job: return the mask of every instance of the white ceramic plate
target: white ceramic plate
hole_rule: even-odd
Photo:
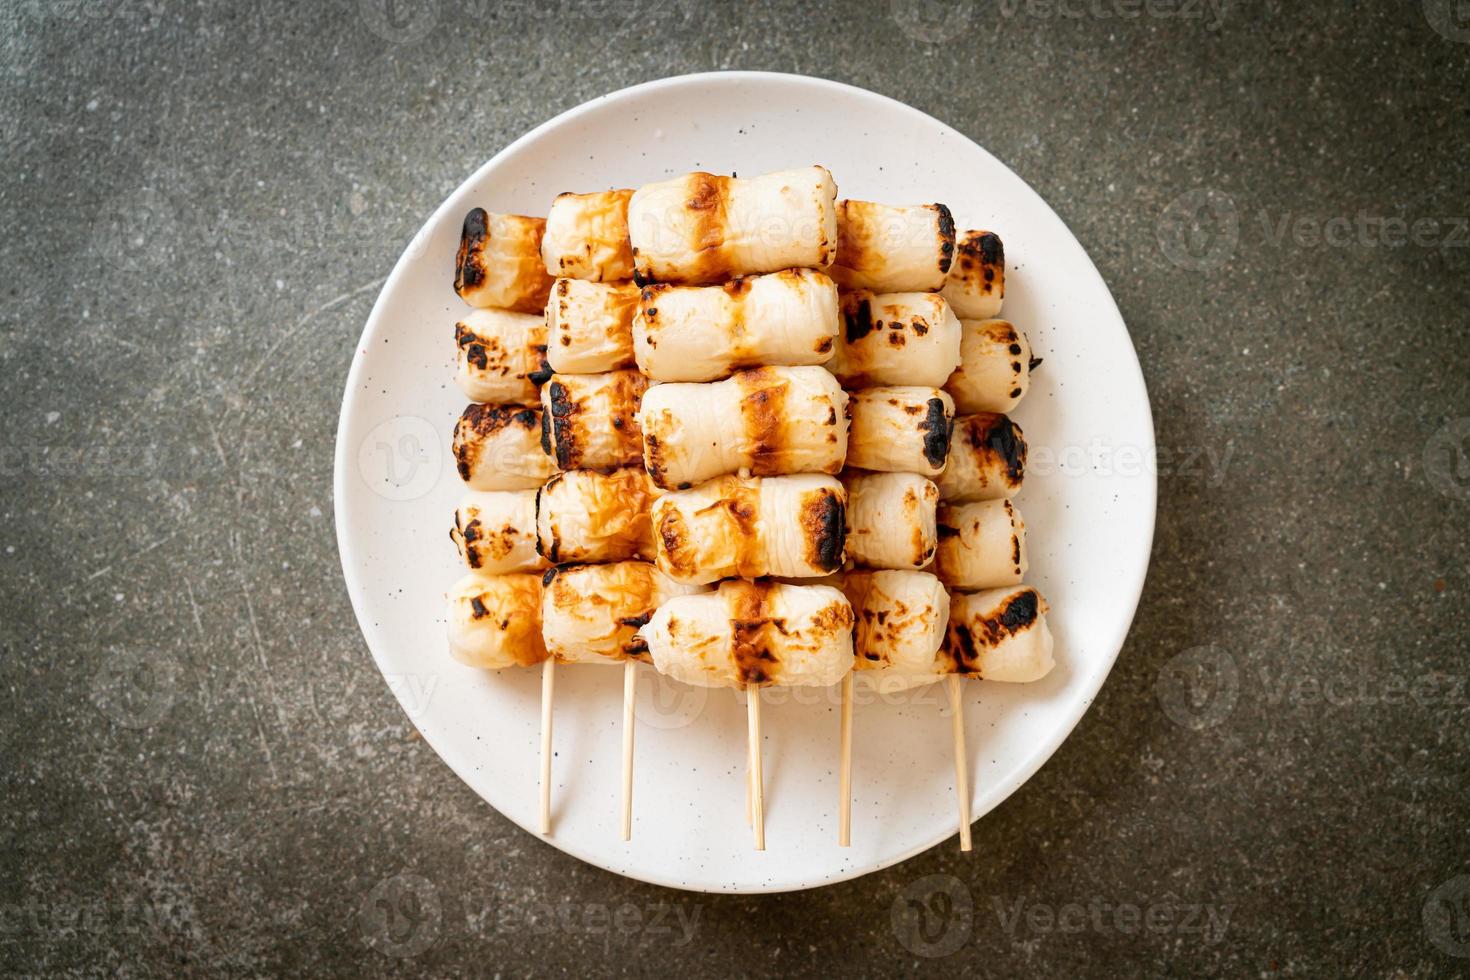
[[[964,685],[974,816],[978,819],[1020,787],[1069,734],[1109,672],[1129,627],[1144,581],[1155,516],[1154,438],[1148,401],[1134,348],[1106,285],[1064,223],[1019,177],[961,133],[908,106],[863,90],[813,78],[761,73],[713,73],[673,78],[630,88],[577,107],[518,139],[471,176],[434,214],[394,268],[368,320],[346,383],[335,461],[336,525],[350,598],[377,665],[425,738],[458,775],[496,809],[533,833],[536,822],[540,670],[476,671],[450,660],[444,643],[443,592],[461,573],[447,530],[461,490],[449,449],[452,427],[465,402],[452,381],[452,324],[465,309],[451,286],[462,216],[470,208],[544,215],[554,194],[638,185],[695,169],[747,175],[814,163],[829,166],[844,197],[900,203],[945,201],[961,229],[980,227],[1002,235],[1008,262],[1004,315],[1025,330],[1043,363],[1015,416],[1030,442],[1031,462],[1019,503],[1028,525],[1032,583],[1049,599],[1059,666],[1044,682],[1023,686],[973,681]],[[621,670],[584,665],[558,670],[552,844],[594,865],[650,882],[687,889],[752,892],[799,889],[848,879],[898,862],[957,833],[952,761],[942,685],[855,706],[853,844],[837,846],[837,713],[835,691],[766,691],[767,851],[754,852],[744,816],[744,709],[733,692],[686,688],[640,667],[634,833],[630,844],[618,835]]]

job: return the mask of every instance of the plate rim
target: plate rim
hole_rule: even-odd
[[[407,719],[439,758],[483,803],[539,841],[588,864],[620,876],[676,890],[708,894],[780,894],[834,885],[898,865],[956,835],[958,827],[876,862],[842,868],[830,877],[772,886],[704,887],[651,874],[617,868],[553,835],[545,835],[498,809],[435,743],[438,737],[425,734],[393,685],[386,683],[390,666],[367,629],[367,612],[358,601],[367,592],[352,568],[353,537],[345,523],[352,466],[345,438],[356,405],[365,358],[358,356],[382,320],[385,301],[417,259],[417,246],[444,217],[453,201],[523,145],[602,106],[688,85],[748,82],[803,85],[878,100],[919,117],[967,143],[1013,175],[1035,203],[1053,215],[1077,245],[1088,272],[1107,297],[1107,307],[1096,312],[1113,317],[1129,341],[1127,366],[1143,395],[1143,410],[1147,425],[1146,454],[1156,454],[1157,437],[1147,385],[1135,345],[1111,290],[1073,229],[1022,176],[972,138],[925,111],[881,93],[819,76],[771,71],[733,70],[696,72],[655,79],[605,93],[560,112],[509,142],[459,183],[423,221],[384,280],[353,349],[334,438],[333,469],[333,524],[343,578],[359,631],[378,670]],[[1103,645],[1111,651],[1094,675],[1095,681],[1079,692],[1064,721],[1030,748],[1007,790],[987,805],[972,809],[971,826],[1017,793],[1067,740],[1095,701],[1097,693],[1110,675],[1134,622],[1148,573],[1157,521],[1157,472],[1148,472],[1144,491],[1147,498],[1147,531],[1142,562],[1128,584],[1132,597],[1117,636]]]

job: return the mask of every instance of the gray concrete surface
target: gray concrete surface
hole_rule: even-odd
[[[1470,338],[1470,8],[1457,0],[1352,5],[1241,0],[938,0],[871,4],[409,0],[330,4],[9,0],[0,14],[0,269],[0,591],[4,849],[0,849],[0,967],[21,974],[829,975],[833,974],[1446,976],[1470,972],[1470,662]],[[883,874],[809,893],[761,899],[703,897],[640,885],[585,866],[519,832],[480,802],[420,741],[366,655],[341,584],[332,529],[330,465],[341,381],[377,286],[421,221],[468,172],[525,129],[596,94],[659,76],[734,66],[811,73],[864,85],[935,114],[978,140],[1027,179],[1075,229],[1111,286],[1138,345],[1164,449],[1154,563],[1132,637],[1095,706],[1048,766],[977,829],[971,858],[947,844]]]

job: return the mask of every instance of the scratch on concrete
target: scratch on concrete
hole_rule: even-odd
[[[191,609],[193,620],[200,635],[201,639],[205,639],[200,612],[188,578],[186,576],[185,581],[186,593]]]
[[[270,664],[267,659],[253,604],[253,598],[243,566],[243,561],[240,550],[238,531],[232,531],[230,537],[231,547],[234,557],[234,566],[240,581],[254,648],[261,671],[263,685],[275,708],[277,716],[283,731],[287,728],[286,716],[279,700],[274,691]],[[277,775],[258,709],[251,698],[252,708],[255,712],[258,732],[273,778]]]
[[[119,564],[126,565],[147,554],[176,537],[183,529],[179,528],[168,534],[151,542],[137,551],[100,568],[95,570],[86,577],[83,581],[92,581],[109,573]]]
[[[306,313],[288,330],[278,337],[241,381],[241,391],[245,390],[256,375],[270,360],[272,356],[281,346],[300,332],[308,323],[321,314],[364,292],[377,288],[385,281],[385,277],[376,279],[353,288],[327,301]]]

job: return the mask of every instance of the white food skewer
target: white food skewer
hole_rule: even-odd
[[[983,230],[967,230],[956,235],[955,253],[941,293],[961,319],[980,320],[997,317],[1001,311],[1005,290],[1005,257],[1003,244],[999,236],[992,232]]]
[[[631,340],[636,364],[651,379],[667,382],[716,382],[743,368],[825,364],[834,353],[840,328],[837,286],[824,274],[812,269],[787,269],[776,273],[748,277],[710,286],[645,285],[631,325]]]
[[[748,581],[765,577],[816,578],[834,573],[844,562],[846,489],[835,477],[822,474],[799,474],[786,476],[745,478],[729,475],[718,477],[690,489],[671,491],[655,498],[650,506],[651,535],[657,567],[669,578],[685,584],[708,584],[737,577]]]
[[[540,243],[540,255],[545,272],[553,276],[569,277],[592,282],[609,282],[629,279],[634,271],[628,225],[628,203],[634,192],[630,189],[617,189],[588,193],[564,193],[557,196],[551,205]]]
[[[474,308],[492,308],[526,314],[541,314],[553,281],[542,266],[541,251],[547,223],[543,218],[488,212],[480,207],[474,207],[465,216],[455,263],[454,289],[465,302]]]
[[[865,288],[880,292],[934,292],[944,287],[951,268],[957,240],[951,212],[944,204],[900,206],[848,199],[837,201],[836,210],[839,242],[837,255],[828,274],[845,289]]]
[[[936,289],[947,273],[949,284],[945,286],[944,299],[935,298],[934,302],[945,309],[946,315],[943,319],[946,326],[959,315],[979,319],[995,316],[999,311],[999,299],[1003,292],[1004,261],[998,238],[987,232],[966,232],[956,246],[953,228],[947,210],[941,205],[932,205],[919,208],[896,208],[864,202],[843,202],[834,208],[836,192],[829,174],[820,168],[810,168],[810,175],[803,171],[790,171],[745,181],[702,174],[694,174],[648,187],[635,194],[631,191],[614,191],[588,195],[563,195],[558,201],[566,228],[559,228],[557,235],[545,235],[547,248],[542,246],[543,233],[550,230],[545,220],[488,214],[477,208],[467,219],[461,243],[461,253],[457,261],[456,290],[473,306],[480,307],[465,319],[475,318],[474,325],[484,325],[487,330],[504,320],[507,324],[517,315],[503,310],[485,308],[502,305],[496,301],[503,294],[508,297],[519,288],[521,293],[515,293],[515,302],[503,301],[505,305],[525,315],[537,312],[532,307],[540,305],[536,300],[550,291],[552,274],[573,275],[592,282],[606,282],[625,279],[635,262],[629,247],[631,243],[629,233],[629,214],[630,198],[637,196],[640,200],[631,202],[635,211],[656,213],[668,210],[668,215],[678,219],[673,204],[666,209],[655,207],[655,202],[663,203],[660,195],[668,197],[690,185],[706,186],[728,204],[727,210],[747,210],[755,214],[763,209],[790,210],[794,205],[789,201],[783,201],[779,207],[771,200],[767,200],[769,187],[776,185],[772,181],[792,183],[799,177],[804,178],[803,189],[812,192],[806,195],[811,200],[798,200],[795,205],[797,211],[814,209],[823,232],[820,242],[794,241],[788,244],[790,249],[796,249],[804,254],[815,247],[819,256],[815,264],[826,266],[835,259],[844,258],[843,248],[848,249],[847,257],[854,259],[851,263],[837,262],[830,274],[848,287],[865,287],[874,292],[885,290],[901,292],[906,288]],[[956,429],[964,429],[969,442],[964,443],[970,455],[963,460],[961,465],[948,467],[953,473],[946,473],[943,458],[948,452],[948,438],[944,439],[944,454],[939,452],[938,437],[931,432],[923,441],[923,455],[929,457],[922,462],[931,464],[928,471],[914,458],[916,446],[907,444],[913,440],[889,439],[878,439],[878,431],[856,432],[858,444],[855,456],[861,457],[865,444],[868,448],[880,444],[905,443],[906,454],[899,454],[902,458],[890,458],[881,452],[871,458],[857,458],[855,464],[864,468],[891,472],[896,471],[923,472],[939,483],[938,493],[951,503],[951,511],[954,504],[978,500],[996,500],[1009,511],[1009,503],[1000,499],[1011,495],[1018,488],[1025,461],[1025,443],[1018,428],[1002,415],[992,414],[987,403],[985,411],[975,411],[976,406],[966,405],[967,411],[957,413],[947,394],[936,389],[932,391],[944,412],[946,434],[956,413],[977,416],[954,420]],[[1033,612],[1038,608],[1044,613],[1045,603],[1034,592],[1018,584],[1025,569],[1018,538],[1013,563],[1018,566],[1003,576],[991,575],[988,567],[981,569],[962,567],[952,560],[946,565],[942,562],[941,575],[947,585],[967,590],[981,585],[992,590],[982,594],[956,592],[954,597],[957,602],[963,598],[977,608],[968,610],[965,615],[974,616],[981,606],[988,606],[991,602],[1008,601],[1029,602]],[[745,263],[755,260],[736,250],[727,255],[723,253],[710,261],[692,258],[676,244],[668,255],[647,255],[636,261],[646,280],[662,263],[665,275],[656,277],[687,283],[718,282],[740,272],[773,272],[763,267],[747,269]],[[857,246],[871,247],[861,236],[849,233],[860,224],[864,214],[870,219],[875,215],[884,214],[895,215],[901,213],[908,214],[911,219],[932,220],[938,231],[924,240],[926,245],[914,255],[887,254],[890,250],[885,244],[860,263]],[[763,743],[761,723],[761,682],[737,684],[747,692],[747,764],[746,797],[747,822],[752,828],[755,850],[765,850],[764,819]],[[971,798],[969,762],[965,740],[963,706],[960,684],[967,674],[957,672],[952,671],[943,675],[951,711],[952,733],[955,764],[956,790],[959,810],[961,851],[966,852],[972,850],[971,829]],[[560,657],[556,654],[543,652],[540,782],[540,828],[543,835],[551,833],[551,792],[555,663]],[[850,668],[841,678],[841,699],[839,747],[840,756],[839,777],[841,795],[839,821],[839,845],[850,846],[851,830],[851,788],[854,681],[853,672]],[[451,647],[456,656],[482,666],[505,666],[504,637],[490,636],[481,620],[486,618],[483,609],[476,606],[463,625],[451,620]],[[637,687],[636,664],[635,659],[627,658],[624,663],[623,746],[620,827],[623,841],[631,839],[632,806],[632,772],[635,737],[635,710]],[[1022,681],[1037,679],[1051,668],[1051,639],[1044,622],[1037,617],[1039,625],[1035,633],[1025,639],[1035,646],[1034,650],[1028,647],[1018,655],[1013,653],[1001,661],[1001,669],[997,672],[975,670],[972,676],[986,676],[998,680]],[[1006,357],[1014,356],[1022,358],[1015,364],[1001,357],[1011,369],[1006,385],[1006,397],[1003,402],[996,402],[996,408],[1007,408],[1025,394],[1025,373],[1034,363],[1029,356],[1030,352],[1023,338],[1017,335],[1004,338],[1013,342],[1003,351],[990,352],[999,357],[1002,352]],[[461,429],[465,428],[463,420],[456,432],[456,455],[459,460],[461,472],[471,487],[482,490],[509,490],[513,487],[508,483],[503,487],[500,482],[486,483],[492,476],[482,476],[474,471],[473,461],[462,458],[458,443]],[[592,554],[576,556],[582,560],[603,562],[631,556],[622,554],[617,548],[604,548],[603,535],[595,534],[587,535],[597,540],[597,545],[592,547]],[[884,275],[919,275],[920,268],[927,277],[937,274],[940,281],[932,284],[926,280],[921,286],[903,282],[880,281]],[[549,533],[552,561],[556,561],[560,535],[556,526],[540,527],[542,517],[538,514],[535,532],[547,538]],[[476,389],[471,397],[493,401],[524,401],[528,398],[512,398],[509,391]],[[548,368],[537,357],[535,365],[527,362],[526,369],[518,374],[515,380],[524,386],[527,381],[534,383],[542,380],[531,376],[538,371]],[[906,389],[902,387],[885,389],[884,394],[893,394],[915,392],[912,371],[901,371],[902,379],[895,378],[891,383],[896,384],[907,383],[910,387]],[[532,570],[529,562],[513,562],[508,555],[504,560],[504,567],[493,565],[484,571],[508,572]],[[475,556],[470,540],[456,540],[472,568],[479,568],[484,560]],[[467,336],[468,331],[461,329],[457,334],[457,344],[464,359],[468,357],[467,346],[477,342],[478,336]],[[625,542],[616,541],[612,543],[645,558],[655,557],[652,547],[637,547]],[[514,250],[531,251],[530,243],[534,243],[535,257],[544,259],[544,271],[539,262],[519,262]],[[858,416],[873,415],[871,419],[859,419],[872,423],[868,428],[880,428],[885,419],[876,416],[871,406],[864,405],[865,412],[860,412]],[[627,466],[636,461],[619,457],[615,459],[593,458],[593,462]],[[518,480],[531,484],[541,482],[535,479],[539,474],[512,477],[516,489],[522,485]],[[930,253],[936,245],[944,254],[945,261],[941,263],[930,262]],[[748,467],[740,466],[736,479],[742,482],[750,481],[751,475]],[[940,414],[935,411],[925,414],[925,423],[918,426],[920,430],[934,429],[937,433],[939,426],[929,423],[929,415]],[[1005,428],[1010,436],[1006,439],[990,438],[991,429]],[[636,431],[637,426],[636,415],[630,415],[631,427],[626,422],[617,429]],[[969,264],[957,260],[952,271],[947,260],[952,252],[958,259],[969,258]],[[793,259],[776,263],[776,265],[806,265],[810,263]],[[911,302],[921,301],[931,294],[919,293],[912,296],[904,295]],[[1005,321],[987,320],[979,326],[998,328]],[[786,466],[778,466],[769,476],[786,476]],[[657,557],[661,566],[672,563],[665,561],[669,558],[660,548]],[[488,443],[496,433],[487,428],[480,441]],[[749,579],[751,569],[737,568],[733,573]],[[573,534],[568,537],[581,547],[588,547],[579,540],[584,534]],[[779,573],[787,570],[774,568],[760,570],[757,574]],[[461,645],[466,649],[460,650],[454,646],[456,633],[462,634]],[[811,576],[814,570],[804,568],[796,570],[797,575]],[[826,350],[815,349],[806,356],[807,361],[815,354],[826,355]],[[818,273],[799,270],[797,274],[806,273],[815,278],[826,280]],[[571,374],[569,381],[582,383],[588,380]],[[639,305],[639,314],[653,315],[654,309],[643,310]],[[568,458],[564,464],[572,469],[578,463]],[[477,586],[479,582],[503,576],[491,576],[475,581]],[[835,414],[846,422],[846,412],[839,412]],[[545,346],[533,345],[527,349],[544,350]],[[653,290],[677,288],[668,286],[654,286]],[[671,393],[675,387],[695,387],[671,385],[665,394]],[[722,287],[712,286],[707,289],[711,294]],[[519,576],[504,575],[506,583]],[[963,441],[960,432],[955,432],[956,441]],[[1011,528],[1019,535],[1016,524],[1013,519]],[[620,535],[613,533],[606,536],[616,540]],[[772,279],[793,273],[777,273]],[[950,312],[946,300],[953,304],[954,310]],[[617,367],[628,368],[626,362],[620,362]],[[592,446],[589,441],[588,449],[595,450],[602,447]],[[579,656],[568,662],[583,662]],[[516,655],[515,660],[521,663],[528,663]],[[514,226],[514,222],[520,222],[527,227]],[[931,330],[917,335],[925,338]],[[721,470],[728,472],[730,467],[722,465]],[[911,567],[922,567],[922,560]],[[900,268],[906,263],[914,269]],[[845,220],[850,227],[844,229],[842,224]],[[494,500],[489,502],[501,504],[505,501]],[[941,594],[947,601],[948,595],[941,590]],[[464,599],[476,598],[466,593]],[[873,269],[867,268],[875,262],[877,266]],[[502,275],[502,267],[506,267],[506,275]],[[875,329],[880,325],[875,321],[872,325]],[[489,354],[475,355],[483,359]],[[611,289],[626,288],[609,285]],[[849,383],[859,383],[854,377]],[[943,480],[944,475],[951,477],[948,481]],[[680,484],[686,486],[695,479]],[[568,556],[562,555],[561,560],[566,561]],[[960,670],[974,670],[972,666]],[[830,672],[826,682],[831,683]],[[559,443],[569,440],[552,440]],[[662,670],[664,665],[655,663]],[[516,409],[504,409],[508,413]],[[958,623],[965,618],[961,614]],[[838,248],[839,238],[843,244]],[[883,354],[892,354],[884,349]],[[948,355],[940,360],[949,360]],[[986,376],[986,381],[995,380]],[[533,427],[526,425],[527,431]],[[997,588],[1003,585],[1010,588]],[[874,379],[868,379],[870,385]]]
[[[560,566],[543,576],[542,633],[548,653],[565,664],[620,665],[623,673],[623,736],[619,825],[624,841],[631,838],[632,776],[637,685],[636,662],[644,648],[636,638],[636,625],[647,617],[664,597],[695,592],[697,588],[679,585],[663,577],[648,561],[627,561]]]
[[[642,461],[655,485],[667,490],[692,487],[718,476],[744,471],[744,476],[783,476],[804,473],[839,474],[848,448],[847,395],[826,368],[811,365],[740,370],[723,381],[707,383],[663,383],[648,387],[641,401],[636,424],[645,442]]]
[[[949,611],[949,596],[935,576],[925,571],[889,569],[858,569],[843,574],[839,581],[854,610],[854,671],[863,670],[873,690],[885,695],[942,679],[937,672]],[[846,847],[850,841],[852,705],[855,677],[844,677],[839,779],[842,796],[839,807],[839,843]]]
[[[838,240],[835,204],[837,189],[829,171],[819,165],[765,174],[754,178],[737,178],[697,172],[640,187],[628,201],[626,222],[636,281],[693,284],[720,283],[733,277],[776,272],[788,268],[827,268],[836,257]]]
[[[842,294],[844,329],[839,332],[836,353],[826,365],[846,389],[880,386],[943,386],[962,362],[962,324],[942,297],[923,292],[876,292],[862,288]]]
[[[655,668],[675,680],[699,686],[743,689],[747,698],[747,768],[754,849],[765,848],[761,687],[769,685],[826,687],[836,683],[852,669],[852,607],[841,591],[829,585],[726,579],[715,591],[676,596],[663,603],[640,630]]]
[[[1046,621],[1047,604],[1036,589],[1025,584],[977,591],[952,593],[945,654],[951,661],[948,675],[956,764],[956,788],[960,797],[961,851],[970,851],[970,791],[968,783],[969,765],[965,750],[960,682],[968,677],[1006,683],[1028,683],[1042,680],[1054,667],[1054,641]]]

